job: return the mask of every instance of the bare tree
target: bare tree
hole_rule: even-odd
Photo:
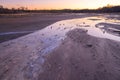
[[[3,9],[3,7],[4,6],[0,5],[0,9]]]

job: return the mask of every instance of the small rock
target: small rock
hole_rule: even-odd
[[[51,28],[52,30],[52,25]]]
[[[90,44],[87,44],[87,47],[92,47],[94,45]]]
[[[44,34],[40,34],[43,36],[44,36]]]
[[[65,27],[64,30],[66,29]]]
[[[85,24],[85,22],[82,23]]]

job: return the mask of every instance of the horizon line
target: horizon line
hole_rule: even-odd
[[[66,10],[64,9],[68,10],[66,9],[71,10],[82,10],[86,9],[90,10],[94,10],[105,7],[109,6],[113,7],[116,6],[120,6],[120,5],[114,5],[108,4],[105,6],[103,6],[95,8],[38,8],[40,9],[36,8],[30,9],[29,7],[25,6],[19,6],[16,8],[17,7],[12,7],[10,8],[5,6],[1,4],[0,5],[1,6],[3,6],[3,8],[12,9],[12,8],[16,9],[23,8],[21,7],[26,8],[29,10]]]

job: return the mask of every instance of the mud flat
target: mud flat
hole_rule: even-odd
[[[43,66],[43,70],[45,70],[40,74],[39,75],[38,79],[43,80],[81,80],[119,80],[120,78],[120,69],[119,71],[120,65],[119,66],[120,58],[120,42],[110,41],[112,40],[98,38],[91,36],[87,35],[86,32],[80,29],[76,29],[72,31],[71,31],[67,34],[67,38],[63,41],[61,45],[55,49],[48,55],[46,57],[45,62]]]
[[[0,80],[120,80],[120,63],[119,65],[120,59],[120,38],[119,33],[113,34],[106,29],[104,25],[98,24],[104,22],[108,24],[117,24],[115,23],[110,21],[106,21],[106,19],[102,17],[88,17],[86,18],[65,20],[57,22],[43,29],[28,35],[21,37],[17,39],[1,43],[0,44]],[[115,27],[111,29],[111,26],[110,29],[115,31],[119,31],[119,29]]]
[[[4,15],[0,15],[0,34],[6,34],[7,32],[8,35],[0,35],[0,43],[10,40],[23,36],[27,34],[29,34],[35,31],[45,28],[45,27],[50,25],[58,21],[63,20],[69,19],[80,18],[91,16],[96,15],[98,14],[89,14],[88,16],[88,13],[80,13],[76,14],[72,13],[74,14],[70,13],[53,13],[55,14],[51,13],[30,13],[25,14],[12,14]],[[17,34],[8,34],[8,33],[15,33]],[[24,32],[29,32],[27,33],[22,33]]]

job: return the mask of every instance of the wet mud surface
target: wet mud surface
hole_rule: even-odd
[[[88,18],[73,19],[60,21],[48,26],[47,27],[43,29],[19,38],[1,43],[0,44],[0,80],[120,80],[120,36],[114,34],[107,31],[107,29],[115,30],[119,30],[116,25],[120,25],[109,21],[105,22],[107,20],[106,19],[99,17],[86,17]],[[115,24],[116,27],[113,28],[110,24]],[[100,19],[95,21],[88,19]],[[111,26],[106,29],[105,26]],[[101,23],[105,23],[106,24],[101,24]]]

